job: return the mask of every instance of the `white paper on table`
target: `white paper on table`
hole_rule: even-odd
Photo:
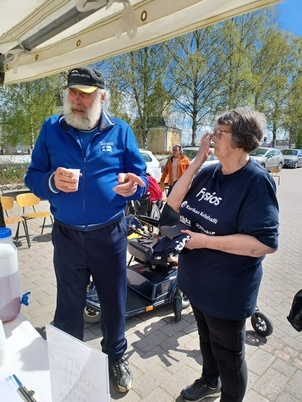
[[[92,401],[105,402],[110,402],[108,367],[108,356],[102,352],[69,335],[49,324],[46,326],[48,353],[52,394],[52,400],[55,402],[90,402]]]
[[[2,401],[17,402],[21,402],[25,401],[23,399],[18,392],[18,387],[19,387],[17,383],[14,379],[12,375],[5,378],[0,378],[0,400]]]

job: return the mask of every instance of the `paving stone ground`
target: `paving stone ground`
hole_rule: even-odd
[[[245,402],[302,402],[302,334],[293,329],[286,319],[294,295],[302,286],[302,169],[282,169],[280,185],[276,186],[280,207],[280,248],[275,254],[268,255],[264,261],[264,274],[258,301],[259,309],[273,320],[274,328],[273,335],[263,339],[256,338],[249,319],[247,323],[248,343],[246,347],[249,379]],[[121,399],[125,402],[162,402],[183,401],[179,394],[182,388],[191,383],[200,376],[202,360],[199,353],[198,338],[195,321],[190,307],[183,311],[181,322],[175,323],[171,306],[165,306],[151,312],[127,319],[128,356],[134,376],[134,387],[127,395],[117,393],[111,388],[111,397],[112,401]],[[52,321],[55,307],[56,285],[52,263],[51,225],[48,220],[43,236],[40,234],[42,221],[30,221],[29,224],[32,246],[29,250],[21,227],[21,242],[18,248],[20,279],[22,292],[30,291],[30,303],[28,307],[22,306],[21,312],[38,330],[48,323]],[[98,349],[102,334],[98,325],[85,325],[85,342]],[[47,208],[47,202],[43,201],[40,208]],[[208,398],[207,401],[218,401],[218,399]],[[3,194],[8,194],[10,190],[5,190]],[[16,209],[15,213],[21,212]]]

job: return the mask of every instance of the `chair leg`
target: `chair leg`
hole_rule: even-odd
[[[41,236],[43,233],[46,219],[46,216],[43,220],[42,228],[41,232]]]
[[[26,219],[23,219],[23,226],[25,235],[27,240],[28,248],[32,247],[31,246],[31,244],[29,234],[27,223]]]
[[[41,236],[43,234],[45,226],[46,220],[46,216],[43,220],[42,228],[41,232]],[[50,219],[53,226],[54,221],[53,223],[53,219],[52,215],[50,215]]]
[[[14,240],[17,241],[18,241],[19,236],[19,232],[20,222],[18,222],[16,233],[14,237]]]

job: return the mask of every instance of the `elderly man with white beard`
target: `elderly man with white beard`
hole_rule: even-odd
[[[57,302],[54,321],[56,327],[82,340],[84,332],[83,312],[86,302],[86,288],[91,274],[98,293],[101,309],[102,351],[108,355],[110,378],[115,388],[120,392],[128,392],[132,386],[133,378],[125,354],[127,343],[125,336],[125,310],[127,288],[126,267],[127,234],[124,211],[127,200],[140,198],[148,186],[145,163],[142,158],[134,135],[128,124],[107,114],[103,107],[106,95],[104,80],[100,72],[89,67],[74,68],[69,72],[64,97],[64,114],[49,117],[44,123],[34,148],[31,162],[25,177],[25,182],[29,189],[39,197],[49,200],[51,211],[54,217],[54,225],[52,235],[54,250],[54,266],[57,282]],[[71,169],[80,169],[79,179]]]

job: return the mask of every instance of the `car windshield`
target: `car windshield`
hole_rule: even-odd
[[[284,150],[282,151],[283,155],[292,155],[296,156],[298,153],[298,151],[296,150],[286,149],[288,150]]]
[[[194,159],[196,157],[198,150],[199,149],[193,150],[195,149],[189,150],[191,149],[184,149],[183,152],[184,155],[188,157],[190,161]]]
[[[198,149],[184,149],[183,152],[184,155],[188,157],[191,162],[196,156],[198,152]],[[214,155],[213,151],[211,151],[211,152],[207,159],[208,161],[215,160],[218,158]]]
[[[261,156],[265,154],[268,150],[267,149],[259,148],[251,152],[250,153],[251,156]]]
[[[141,155],[144,161],[147,162],[151,162],[152,160],[152,158],[146,153],[142,153],[141,151]]]

